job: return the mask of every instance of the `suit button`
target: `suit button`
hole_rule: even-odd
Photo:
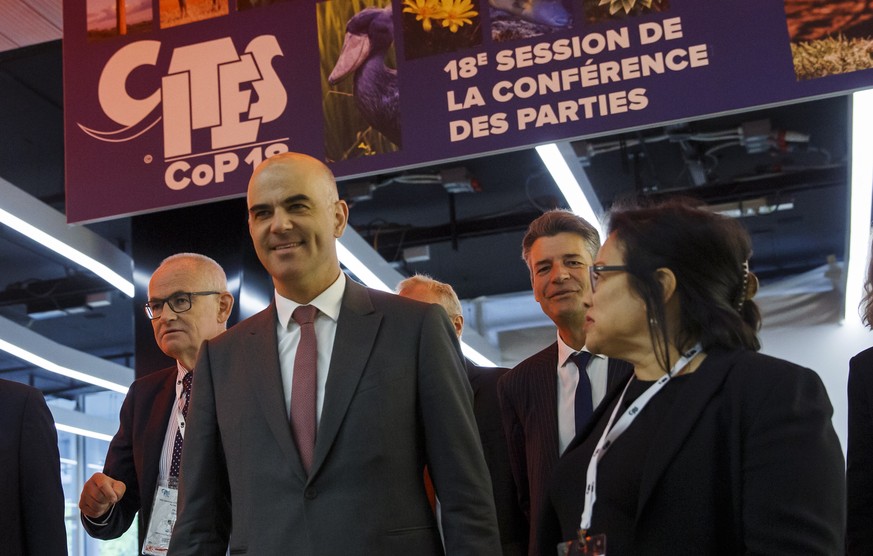
[[[304,493],[304,497],[309,500],[312,500],[316,498],[318,493],[316,488],[310,486],[305,489]]]

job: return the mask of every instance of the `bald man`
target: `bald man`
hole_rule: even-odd
[[[202,342],[225,331],[234,301],[228,290],[225,272],[217,262],[201,254],[182,253],[166,258],[153,274],[149,283],[145,316],[151,320],[156,342],[164,353],[176,360],[175,365],[137,379],[130,388],[121,409],[119,430],[111,441],[102,473],[96,473],[85,483],[79,501],[82,522],[89,535],[102,540],[118,538],[128,530],[138,511],[140,549],[144,546],[159,487],[171,487],[178,479],[185,424],[185,404],[190,392],[191,377],[185,378],[192,372]],[[167,535],[152,535],[149,541],[150,551],[159,552],[167,548]]]
[[[472,412],[472,395],[452,326],[442,309],[363,287],[341,273],[336,244],[348,222],[348,205],[338,197],[335,179],[326,165],[307,155],[287,153],[269,158],[255,169],[247,193],[249,230],[259,259],[272,278],[276,294],[271,305],[200,348],[181,481],[179,515],[169,548],[173,556],[223,555],[229,542],[231,553],[364,556],[419,555],[487,556],[501,553],[490,483]],[[427,464],[443,505],[444,547],[421,478]]]

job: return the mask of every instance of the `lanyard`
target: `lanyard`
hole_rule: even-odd
[[[595,448],[588,466],[586,479],[585,500],[580,526],[581,531],[587,531],[591,525],[596,494],[597,465],[608,449],[620,435],[624,433],[647,404],[664,386],[675,374],[683,368],[697,355],[702,351],[702,344],[698,343],[681,356],[669,372],[659,379],[634,401],[631,405],[622,415],[613,428],[613,423],[621,407],[623,399],[633,377],[627,383],[614,409],[603,433]]]

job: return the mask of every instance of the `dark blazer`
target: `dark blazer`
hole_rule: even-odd
[[[486,461],[490,474],[503,552],[503,556],[522,556],[528,553],[528,529],[527,520],[519,506],[519,498],[512,474],[505,435],[502,425],[500,409],[497,393],[498,379],[510,369],[499,367],[481,367],[468,360],[466,362],[467,373],[474,395],[474,404],[473,408]]]
[[[229,542],[231,554],[292,554],[296,556],[442,554],[443,548],[422,478],[426,463],[442,506],[442,521],[448,555],[499,555],[500,543],[489,477],[472,412],[472,394],[453,329],[443,308],[364,288],[348,278],[338,320],[310,475],[304,472],[290,428],[283,395],[276,335],[277,320],[275,304],[202,345],[195,373],[183,455],[179,513],[170,546],[170,555],[224,555]]]
[[[502,377],[498,383],[498,393],[502,410],[502,419],[509,449],[510,462],[520,498],[520,506],[528,518],[530,535],[529,554],[536,554],[537,546],[536,540],[537,522],[543,497],[559,457],[559,438],[557,408],[557,384],[558,346],[556,342],[523,361]],[[608,359],[607,393],[625,384],[632,371],[631,366],[624,361]]]
[[[27,556],[58,556],[67,554],[67,543],[64,519],[64,496],[60,475],[60,460],[57,434],[52,416],[41,392],[33,387],[15,382],[0,380],[0,550],[3,554]]]
[[[847,548],[850,555],[873,555],[873,347],[858,354],[850,360],[848,383],[848,438],[847,461],[847,499],[848,509],[847,532]]]
[[[107,525],[97,527],[80,515],[83,526],[90,536],[104,540],[118,538],[128,530],[138,512],[139,537],[140,547],[143,543],[152,508],[166,432],[176,394],[175,385],[178,369],[174,366],[144,376],[133,382],[121,407],[119,418],[119,429],[110,443],[104,465],[103,473],[125,484],[126,490],[120,502],[112,509]]]
[[[676,394],[671,410],[662,416],[643,466],[631,553],[635,555],[765,554],[836,555],[844,550],[845,510],[845,477],[842,451],[831,421],[833,410],[822,382],[816,373],[788,362],[749,351],[712,351]],[[590,455],[574,450],[617,399],[621,391],[613,391],[586,428],[571,444],[557,466],[544,504],[540,534],[541,554],[554,554],[556,543],[575,537],[584,503],[585,473]]]

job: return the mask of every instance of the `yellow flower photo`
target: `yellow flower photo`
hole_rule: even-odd
[[[413,59],[438,53],[451,52],[481,44],[480,8],[477,0],[402,0],[402,22],[404,37],[404,53],[406,59]]]
[[[461,26],[465,25],[472,25],[472,18],[477,16],[479,12],[474,9],[471,0],[442,0],[442,26],[449,28],[452,33],[456,33]]]

